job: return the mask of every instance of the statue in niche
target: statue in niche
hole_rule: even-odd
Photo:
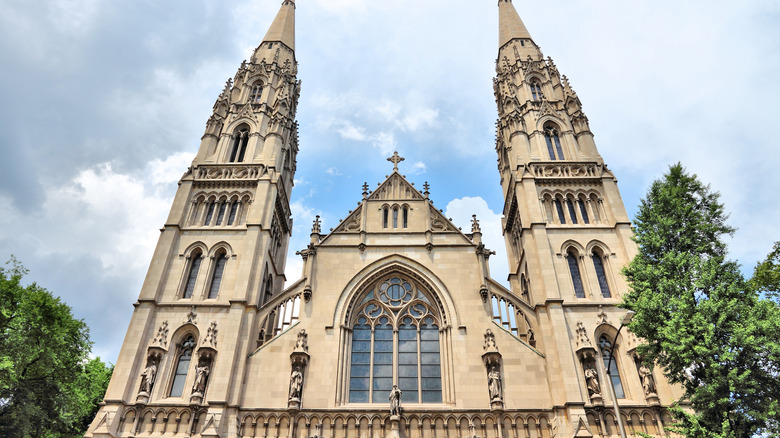
[[[156,378],[157,368],[155,361],[150,361],[147,366],[141,374],[142,378],[140,389],[140,392],[148,394],[151,393],[151,390]]]
[[[502,397],[502,388],[501,375],[496,366],[493,366],[488,376],[489,384],[489,393],[491,401],[500,400]]]
[[[599,383],[597,370],[590,363],[585,370],[586,383],[590,397],[601,394],[600,383]]]
[[[298,334],[296,344],[294,349],[297,350],[308,351],[308,349],[307,340],[308,336],[304,328]]]
[[[207,363],[201,362],[196,368],[196,374],[195,381],[193,385],[193,394],[196,393],[204,394],[208,376],[210,372],[210,369]]]
[[[486,350],[492,349],[497,350],[497,346],[495,341],[495,337],[493,333],[490,329],[487,329],[484,335],[484,345],[483,349]]]
[[[656,388],[653,375],[651,370],[647,368],[643,363],[639,369],[639,373],[643,389],[646,396],[652,395],[656,394]]]
[[[301,396],[303,380],[303,375],[300,366],[296,366],[291,374],[289,392],[289,400],[300,400]]]
[[[397,385],[393,385],[393,389],[390,392],[389,398],[391,411],[391,416],[399,416],[401,411],[401,398],[402,392]]]

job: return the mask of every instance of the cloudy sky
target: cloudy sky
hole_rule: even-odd
[[[95,354],[114,363],[178,180],[194,156],[214,101],[225,83],[261,39],[279,7],[281,0],[110,0],[6,0],[0,12],[0,257],[16,256],[31,270],[28,278],[59,294],[91,328]],[[731,254],[749,271],[779,237],[780,142],[779,138],[780,4],[777,0],[727,1],[514,0],[535,41],[570,79],[583,103],[602,156],[618,177],[623,198],[631,217],[651,181],[661,175],[670,163],[679,161],[720,193],[738,233],[730,240]],[[491,84],[497,47],[496,0],[298,0],[297,19],[297,55],[303,88],[298,114],[301,136],[296,183],[292,196],[295,226],[291,253],[305,246],[314,214],[322,215],[327,230],[357,204],[364,180],[374,187],[392,169],[385,159],[396,149],[406,158],[400,170],[419,187],[428,180],[435,203],[466,230],[471,213],[479,214],[488,245],[500,252],[490,260],[494,277],[505,278],[507,271],[499,223],[502,204],[494,147],[495,107]],[[293,255],[288,262],[288,279],[299,278],[301,262]]]

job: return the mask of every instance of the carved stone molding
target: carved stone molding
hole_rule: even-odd
[[[262,165],[202,165],[198,166],[195,172],[195,181],[224,180],[245,180],[258,179],[266,174],[266,168]]]

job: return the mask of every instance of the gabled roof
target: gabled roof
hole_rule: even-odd
[[[398,172],[394,171],[377,189],[372,192],[368,199],[373,201],[378,200],[396,201],[409,200],[422,200],[426,198],[415,188]]]

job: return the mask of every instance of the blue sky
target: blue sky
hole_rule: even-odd
[[[31,271],[29,278],[61,296],[91,328],[96,354],[114,362],[178,181],[193,158],[213,104],[225,82],[261,40],[281,1],[151,0],[9,0],[0,10],[0,143],[0,259],[15,254]],[[624,202],[631,217],[649,184],[677,160],[721,193],[737,232],[729,241],[732,255],[749,271],[780,237],[778,200],[780,144],[777,134],[780,96],[780,1],[653,1],[515,0],[515,5],[537,43],[569,79],[581,99],[602,156],[618,178]],[[497,9],[495,1],[443,0],[377,2],[364,0],[299,0],[297,10],[297,54],[303,86],[299,109],[300,151],[292,199],[295,225],[290,254],[305,246],[313,216],[320,213],[327,231],[357,205],[364,180],[374,187],[393,169],[386,159],[395,149],[406,158],[399,168],[418,187],[428,180],[433,201],[466,230],[471,213],[479,216],[487,244],[499,253],[490,259],[493,276],[504,279],[507,271],[499,222],[503,204],[494,149],[495,106],[491,82],[497,49]],[[292,254],[288,262],[288,280],[293,281],[300,276],[300,260]]]

